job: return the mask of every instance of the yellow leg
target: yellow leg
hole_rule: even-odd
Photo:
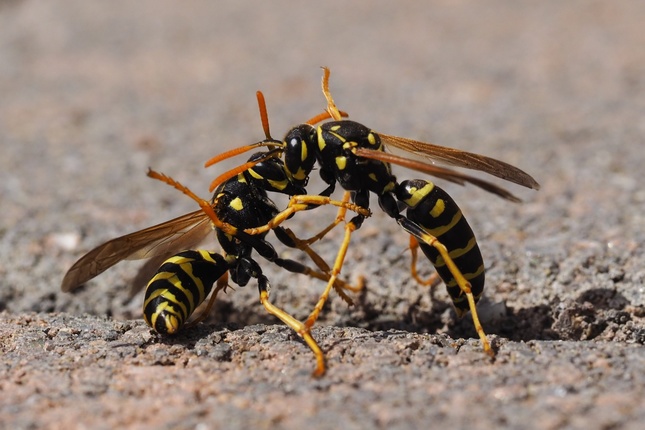
[[[264,226],[243,230],[248,234],[254,235],[261,234],[275,228],[286,220],[295,213],[300,211],[307,210],[312,205],[318,206],[327,205],[331,205],[350,210],[366,217],[372,216],[370,210],[349,202],[333,200],[329,197],[314,195],[298,195],[292,197],[287,208],[278,214]]]
[[[331,269],[325,260],[310,247],[307,242],[300,239],[289,229],[284,229],[285,233],[289,236],[297,248],[305,252],[316,265],[323,273],[313,271],[309,269],[309,271],[304,273],[305,274],[320,280],[329,281],[330,277]],[[338,279],[334,282],[334,288],[344,301],[349,305],[353,305],[353,300],[345,294],[345,289],[353,292],[360,292],[364,287],[364,279],[360,277],[358,286],[354,286]]]
[[[310,348],[314,354],[316,359],[316,367],[313,373],[314,378],[323,376],[326,370],[324,354],[310,332],[310,328],[281,309],[272,304],[269,300],[269,293],[267,289],[260,287],[260,301],[267,311],[270,314],[275,316],[301,336],[306,343]]]
[[[324,229],[315,235],[309,238],[304,240],[304,242],[310,245],[321,239],[328,233],[333,229],[340,223],[345,221],[346,214],[347,210],[347,206],[340,206],[335,220],[331,223]],[[351,197],[350,192],[346,191],[343,196],[342,202],[348,205]]]
[[[318,318],[321,311],[329,296],[329,294],[335,282],[338,275],[340,274],[351,238],[351,234],[356,230],[356,226],[351,222],[345,225],[345,236],[337,255],[331,274],[330,278],[326,287],[313,310],[305,322],[305,324],[309,329],[313,326]]]
[[[466,296],[472,316],[474,326],[480,338],[484,350],[489,356],[494,356],[494,353],[487,338],[483,328],[480,322],[476,308],[476,303],[471,290],[471,284],[465,278],[450,256],[446,247],[433,236],[423,230],[413,232],[406,228],[406,230],[427,244],[434,247],[440,254],[444,260],[446,265],[450,271],[460,288]]]
[[[426,279],[422,279],[419,275],[417,271],[418,251],[419,245],[417,239],[412,235],[410,235],[411,266],[410,267],[411,276],[422,286],[434,286],[441,280],[437,272],[435,272]]]

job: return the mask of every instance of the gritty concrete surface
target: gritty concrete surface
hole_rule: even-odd
[[[0,202],[0,428],[483,428],[640,428],[645,419],[645,216],[645,193],[638,178],[645,162],[645,31],[645,2],[566,2],[320,2],[310,5],[288,2],[49,2],[0,0]],[[363,275],[368,283],[351,308],[334,294],[313,331],[329,359],[327,376],[312,379],[313,355],[292,331],[263,312],[253,283],[221,297],[209,321],[168,340],[152,333],[141,320],[141,293],[129,300],[129,284],[140,263],[124,261],[71,295],[60,292],[61,277],[77,258],[104,241],[196,209],[194,203],[171,188],[144,177],[148,166],[169,174],[206,197],[209,182],[231,164],[203,170],[203,162],[217,153],[262,138],[253,91],[264,90],[274,136],[322,111],[324,103],[319,87],[321,64],[332,68],[331,88],[339,107],[377,131],[430,141],[503,159],[528,171],[543,185],[539,193],[508,186],[526,202],[514,205],[474,188],[439,183],[458,201],[476,233],[488,267],[486,292],[479,311],[498,355],[493,361],[483,354],[469,319],[457,320],[442,286],[430,292],[409,279],[407,237],[378,210],[353,237],[343,275],[352,281]],[[303,320],[313,307],[323,285],[261,262],[272,283],[272,301]],[[322,207],[287,222],[304,237],[334,218],[334,210]],[[341,232],[334,232],[315,247],[328,261],[334,258]],[[302,258],[296,252],[278,248],[283,256]],[[420,174],[398,169],[399,179]],[[308,189],[316,193],[321,185],[313,180]]]

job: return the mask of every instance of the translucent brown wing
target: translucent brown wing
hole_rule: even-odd
[[[69,292],[123,260],[141,259],[162,256],[170,256],[181,250],[188,249],[200,242],[208,235],[211,230],[210,219],[202,210],[198,210],[157,225],[123,236],[111,240],[95,248],[78,260],[67,272],[62,282],[61,289],[65,292]]]
[[[535,179],[520,169],[505,162],[481,155],[464,151],[400,137],[378,133],[383,143],[424,157],[433,160],[442,162],[453,166],[477,170],[481,171],[522,186],[538,190],[540,186]]]
[[[460,172],[446,168],[380,151],[373,150],[365,148],[356,148],[354,151],[357,156],[372,159],[403,166],[407,168],[431,175],[460,185],[464,185],[470,183],[505,199],[515,202],[520,202],[520,199],[505,189],[492,183]]]

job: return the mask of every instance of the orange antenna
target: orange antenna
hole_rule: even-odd
[[[257,91],[256,96],[258,103],[262,125],[265,134],[266,140],[270,141],[274,139],[272,139],[270,133],[269,125],[268,116],[265,99],[263,94],[261,91]]]
[[[310,125],[314,125],[325,120],[333,118],[329,112],[324,112],[312,118],[305,122],[305,123]],[[345,118],[349,117],[349,114],[343,111],[338,111],[341,117]]]
[[[256,96],[260,113],[261,122],[266,139],[260,142],[236,148],[217,155],[208,160],[204,165],[204,167],[209,167],[222,161],[259,147],[274,147],[283,145],[281,141],[276,140],[271,137],[270,132],[267,109],[265,99],[261,91],[257,91]]]
[[[204,165],[204,167],[209,167],[226,159],[231,158],[235,156],[243,153],[255,148],[265,146],[270,146],[266,142],[262,141],[257,143],[236,148],[222,153],[208,160]]]
[[[175,188],[191,198],[198,203],[201,208],[209,217],[215,226],[228,233],[236,231],[234,227],[222,222],[216,215],[210,202],[199,197],[187,187],[175,180],[171,177],[153,170],[150,167],[146,175],[152,178],[161,181]]]
[[[212,181],[208,191],[212,192],[220,185],[230,179],[250,169],[256,165],[272,157],[277,153],[283,149],[281,148],[277,148],[268,152],[262,157],[256,160],[251,161],[247,162],[228,171],[222,174]]]
[[[326,109],[332,119],[336,120],[340,120],[342,116],[337,108],[329,90],[329,83],[330,69],[326,67],[322,67],[324,71],[322,81],[322,90],[325,97],[327,101],[327,109]]]

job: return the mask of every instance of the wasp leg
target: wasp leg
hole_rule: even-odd
[[[315,355],[316,361],[316,367],[313,373],[314,378],[323,376],[326,371],[324,353],[310,333],[310,328],[283,310],[272,304],[269,300],[269,292],[270,286],[268,280],[263,274],[258,277],[258,285],[260,297],[260,301],[268,313],[276,317],[296,332],[306,343]]]
[[[426,279],[422,279],[419,275],[417,271],[418,251],[419,245],[418,240],[413,236],[415,235],[410,235],[410,245],[409,245],[411,253],[411,264],[410,269],[411,275],[420,285],[425,286],[434,286],[440,281],[440,277],[436,271]]]
[[[316,271],[300,263],[293,260],[280,258],[272,245],[267,241],[256,235],[251,235],[243,231],[238,231],[236,238],[253,247],[262,257],[291,272],[302,274],[318,279],[326,281],[330,280],[329,267],[323,259],[306,245],[301,249],[309,254],[314,261],[324,273]],[[293,248],[298,248],[298,240],[292,232],[290,236],[283,227],[278,226],[273,228],[277,237],[286,245]],[[334,287],[348,304],[352,305],[353,301],[342,291],[346,288],[347,284],[340,280],[334,279]],[[293,237],[297,241],[291,241]]]
[[[345,221],[346,214],[348,207],[344,205],[339,207],[335,220],[331,223],[324,229],[315,235],[302,241],[310,245],[320,240],[340,223]],[[351,192],[346,191],[343,196],[342,202],[348,205],[351,197]]]
[[[345,224],[345,234],[342,242],[337,254],[331,273],[330,279],[313,310],[305,322],[308,327],[312,327],[318,318],[323,307],[327,300],[332,287],[342,269],[351,238],[352,233],[359,228],[360,228],[365,218],[362,212],[357,212],[357,215],[353,217],[350,221]],[[366,189],[354,193],[353,197],[356,204],[369,213],[369,193]]]
[[[307,242],[300,239],[289,229],[284,229],[279,227],[274,231],[280,240],[288,246],[297,248],[305,252],[316,265],[323,273],[311,271],[311,273],[304,273],[312,277],[326,281],[329,281],[331,269],[324,259],[312,249],[310,247]],[[353,305],[353,301],[350,297],[346,295],[345,290],[356,292],[360,292],[364,287],[364,281],[361,277],[357,286],[351,285],[337,278],[334,284],[334,288],[344,301],[349,305]],[[284,235],[287,237],[280,237]]]
[[[455,264],[446,247],[435,237],[430,234],[421,227],[407,218],[401,216],[396,220],[402,228],[422,243],[435,248],[444,260],[445,264],[456,281],[459,287],[466,297],[473,321],[474,326],[480,338],[484,350],[488,355],[493,356],[494,354],[479,319],[476,307],[476,302],[472,291],[470,282],[466,280],[464,276]]]
[[[329,281],[313,310],[305,322],[305,324],[309,329],[313,326],[318,318],[321,311],[329,296],[329,294],[337,278],[341,271],[350,241],[351,234],[360,226],[351,221],[345,225],[345,236],[336,257]]]
[[[340,208],[345,208],[354,212],[364,218],[371,216],[370,210],[356,204],[343,201],[334,200],[326,196],[314,195],[298,195],[292,197],[287,208],[278,214],[264,226],[243,230],[250,235],[257,235],[268,231],[274,229],[297,212],[309,209],[311,205],[317,206],[330,205],[336,206]]]

